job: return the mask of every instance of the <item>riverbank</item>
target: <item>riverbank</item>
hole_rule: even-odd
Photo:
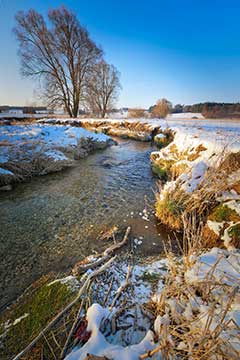
[[[85,157],[90,153],[97,150],[102,150],[111,145],[117,144],[108,135],[92,133],[86,130],[69,126],[52,126],[36,124],[27,125],[5,125],[0,127],[0,146],[1,150],[0,161],[0,186],[3,186],[2,190],[7,189],[6,185],[17,182],[25,181],[35,176],[40,176],[59,171],[63,169],[74,165],[74,161]]]
[[[125,120],[117,119],[87,119],[55,118],[46,118],[39,120],[39,123],[48,124],[56,124],[60,125],[67,124],[76,127],[82,127],[88,130],[106,134],[110,136],[119,137],[126,139],[129,139],[143,141],[152,141],[154,136],[160,131],[160,124],[156,121],[152,121],[145,119],[123,119]]]
[[[229,248],[240,247],[240,193],[239,189],[240,179],[240,127],[214,123],[200,127],[180,126],[174,128],[175,135],[172,143],[163,149],[152,153],[151,157],[152,169],[157,174],[161,181],[156,203],[156,214],[160,221],[171,228],[183,232],[184,222],[184,214],[194,214],[197,222],[201,222],[204,229],[203,235],[207,247],[214,246]]]

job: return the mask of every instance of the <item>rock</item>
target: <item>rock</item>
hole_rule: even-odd
[[[11,186],[13,185],[4,185],[6,186],[1,186],[0,189],[0,191],[11,191],[13,187]]]
[[[118,161],[114,159],[108,158],[109,159],[105,159],[101,162],[101,166],[108,168],[110,168],[114,166],[117,166],[122,165],[128,163],[125,161]]]
[[[79,148],[75,151],[74,156],[74,160],[78,160],[84,158],[88,155],[88,151],[82,148]]]

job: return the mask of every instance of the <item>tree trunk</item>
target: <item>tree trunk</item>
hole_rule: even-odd
[[[106,109],[105,106],[102,110],[101,115],[102,118],[105,118],[106,113]]]
[[[78,116],[78,109],[74,109],[73,112],[72,117],[77,118]]]
[[[77,103],[75,103],[73,107],[73,112],[72,110],[73,116],[73,117],[77,118],[79,109],[79,104]]]

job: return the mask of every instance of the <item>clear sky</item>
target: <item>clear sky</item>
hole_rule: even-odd
[[[33,8],[42,13],[46,14],[49,7],[56,7],[63,4],[76,12],[81,23],[86,26],[95,42],[103,47],[107,61],[115,65],[121,73],[122,90],[118,106],[142,106],[147,107],[153,104],[158,98],[165,97],[174,103],[188,104],[203,101],[240,101],[240,0],[104,0],[67,0],[63,1],[53,0],[0,0],[0,104],[30,105],[34,101],[33,85],[32,81],[23,79],[19,74],[19,60],[17,56],[17,45],[12,30],[14,23],[14,16],[17,11]]]

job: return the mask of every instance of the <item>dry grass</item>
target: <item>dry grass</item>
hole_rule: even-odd
[[[240,329],[234,321],[228,318],[228,314],[237,295],[239,296],[239,289],[228,286],[216,280],[214,273],[218,264],[219,260],[212,266],[201,281],[191,283],[185,278],[186,271],[194,265],[193,255],[197,255],[202,248],[202,227],[197,224],[196,217],[193,215],[184,219],[183,257],[181,261],[175,257],[168,247],[166,254],[169,264],[169,272],[164,289],[161,294],[158,302],[152,305],[156,315],[160,315],[161,321],[155,330],[157,333],[160,346],[160,351],[163,359],[190,359],[195,360],[214,359],[238,360],[240,355],[233,346],[230,340],[226,336],[226,332],[231,333],[235,341],[240,341]],[[200,304],[204,304],[206,311],[200,311]],[[216,294],[220,294],[218,299]]]
[[[145,110],[140,108],[132,108],[134,109],[129,109],[128,113],[128,117],[131,118],[144,118],[146,117],[145,112]]]

